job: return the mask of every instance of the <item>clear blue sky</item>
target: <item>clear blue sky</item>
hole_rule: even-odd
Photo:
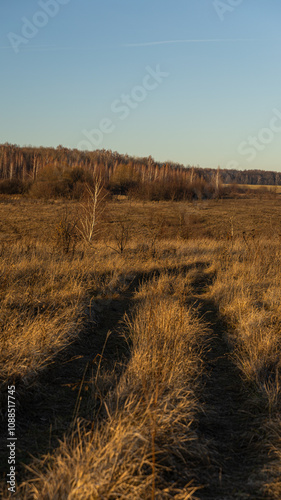
[[[73,148],[109,149],[138,156],[152,155],[158,161],[170,160],[204,167],[233,166],[241,169],[256,168],[281,171],[281,38],[280,34],[281,2],[274,0],[105,0],[2,0],[0,8],[1,105],[0,142],[8,142],[21,145],[52,146],[62,145]],[[158,72],[166,76],[152,76],[158,67]]]

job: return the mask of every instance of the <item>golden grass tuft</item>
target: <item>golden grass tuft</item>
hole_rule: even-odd
[[[115,391],[109,394],[104,402],[104,409],[108,418],[91,432],[79,427],[76,436],[63,442],[53,457],[46,457],[45,464],[34,465],[33,473],[39,478],[25,485],[25,498],[48,499],[74,498],[79,500],[107,498],[134,499],[167,498],[192,499],[199,485],[192,481],[196,476],[196,464],[207,459],[207,449],[198,440],[194,423],[198,409],[196,390],[202,367],[200,358],[207,329],[178,296],[178,290],[184,287],[185,277],[181,275],[171,279],[169,290],[162,286],[164,282],[169,286],[169,278],[166,274],[143,285],[137,295],[143,297],[144,289],[149,291],[147,297],[140,299],[131,318],[126,317],[126,334],[131,345],[131,359]]]
[[[281,278],[281,251],[278,237],[269,240],[261,237],[257,240],[249,241],[245,239],[236,241],[233,246],[220,253],[217,266],[217,278],[211,289],[211,296],[219,304],[221,312],[228,322],[231,328],[231,333],[228,338],[234,348],[233,355],[251,394],[249,401],[260,414],[261,433],[266,436],[262,444],[263,452],[268,462],[265,468],[265,472],[268,478],[268,484],[264,486],[264,493],[272,495],[272,498],[280,498],[281,494],[280,479],[281,470],[280,423],[279,415],[281,404],[281,393],[280,389],[281,375],[281,339],[280,335],[281,325],[281,309],[280,300]]]

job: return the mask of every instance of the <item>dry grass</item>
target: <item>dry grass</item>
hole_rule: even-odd
[[[218,277],[212,289],[212,296],[219,302],[221,310],[233,327],[233,335],[232,339],[236,347],[236,360],[246,379],[256,384],[259,390],[265,394],[270,408],[279,400],[279,393],[278,377],[280,366],[280,332],[281,320],[280,297],[281,274],[280,259],[281,255],[279,241],[260,240],[254,242],[238,240],[232,248],[220,254],[220,263],[218,267]]]
[[[79,331],[79,317],[82,313],[83,307],[83,281],[85,277],[85,272],[72,266],[68,266],[66,262],[58,262],[43,249],[42,253],[37,247],[36,254],[31,260],[22,255],[21,249],[16,247],[1,259],[0,271],[2,276],[1,303],[1,382],[21,378],[23,382],[27,382],[27,378],[36,375],[48,360],[50,356],[65,346]]]
[[[281,498],[281,485],[280,481],[281,467],[281,453],[280,440],[281,430],[279,414],[281,401],[280,383],[281,379],[281,340],[280,336],[281,318],[280,292],[281,288],[281,250],[278,234],[270,240],[262,238],[255,240],[238,240],[233,244],[220,253],[217,268],[217,278],[211,292],[213,298],[219,303],[221,312],[230,324],[232,333],[227,336],[234,347],[234,355],[237,365],[252,391],[252,399],[249,403],[254,404],[254,408],[261,413],[261,432],[267,437],[263,444],[269,454],[266,470],[269,479],[264,491],[276,498]]]
[[[99,300],[109,301],[120,292],[122,277],[159,269],[179,266],[187,260],[191,263],[205,253],[192,240],[186,244],[180,239],[159,239],[155,240],[155,219],[149,220],[142,226],[139,219],[138,208],[130,209],[132,213],[132,233],[124,255],[120,255],[114,248],[114,229],[111,233],[106,229],[105,238],[100,240],[91,248],[78,243],[74,253],[65,254],[64,249],[57,243],[57,225],[68,209],[69,217],[74,217],[75,205],[71,203],[67,206],[62,202],[48,204],[12,199],[10,203],[2,203],[2,241],[0,267],[1,289],[1,322],[1,381],[14,380],[22,380],[25,386],[50,361],[51,357],[66,346],[78,335],[88,301]],[[140,226],[146,237],[146,245],[140,244],[141,239]],[[124,217],[122,206],[117,217],[117,222]],[[146,216],[146,206],[142,217]],[[110,229],[115,225],[109,224]]]
[[[266,418],[267,446],[273,450],[267,472],[268,482],[267,491],[276,499],[281,497],[280,480],[281,468],[280,411],[280,287],[281,283],[280,252],[281,216],[279,199],[251,200],[223,200],[191,204],[166,202],[161,203],[111,202],[106,209],[103,232],[91,247],[77,241],[73,252],[65,253],[57,238],[57,225],[66,212],[65,202],[39,203],[21,198],[3,198],[0,205],[1,352],[0,356],[2,395],[6,401],[6,383],[16,382],[19,400],[44,374],[45,367],[55,361],[57,354],[78,338],[90,316],[97,328],[100,311],[111,313],[111,304],[125,291],[136,276],[143,276],[143,282],[131,301],[137,303],[134,312],[126,314],[123,329],[130,351],[130,361],[119,370],[122,374],[114,390],[104,391],[103,405],[98,420],[93,413],[92,429],[81,424],[73,434],[64,437],[59,447],[43,460],[39,453],[28,476],[29,480],[21,490],[22,498],[46,499],[143,498],[195,498],[200,481],[196,474],[200,463],[206,459],[208,451],[198,438],[196,431],[200,377],[204,368],[201,361],[206,332],[205,327],[188,305],[192,299],[193,267],[210,266],[217,275],[209,293],[230,325],[228,339],[234,347],[235,359],[245,379],[245,386],[251,393]],[[128,237],[122,253],[116,234],[125,220]],[[102,371],[91,390],[107,385],[112,378]],[[76,204],[67,203],[68,216],[75,221]]]
[[[238,188],[251,190],[256,191],[267,192],[275,194],[280,194],[281,192],[281,186],[269,185],[263,185],[243,184],[234,184],[234,186],[238,187]],[[223,184],[224,187],[231,186],[231,184]]]
[[[191,483],[197,463],[206,460],[206,449],[198,440],[193,424],[197,412],[196,385],[202,368],[200,358],[206,332],[206,328],[199,321],[192,311],[184,305],[184,291],[187,279],[182,274],[171,278],[166,274],[143,285],[137,294],[138,303],[131,318],[126,320],[126,334],[131,345],[131,360],[115,391],[103,401],[107,414],[107,422],[99,426],[91,433],[78,429],[76,437],[63,442],[53,457],[46,457],[49,467],[42,472],[37,468],[34,472],[38,479],[27,485],[25,498],[56,499],[66,498],[85,499],[116,498],[125,499],[170,498],[185,499],[194,498],[197,484]]]

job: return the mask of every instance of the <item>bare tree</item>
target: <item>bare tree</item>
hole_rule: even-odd
[[[58,223],[55,227],[54,233],[56,245],[65,255],[71,253],[73,256],[74,254],[77,241],[76,222],[74,219],[73,214],[68,211],[67,206],[65,209]]]
[[[77,230],[81,235],[84,241],[90,244],[92,243],[94,238],[100,233],[101,229],[100,225],[105,206],[106,193],[104,189],[102,180],[99,176],[98,178],[96,178],[93,186],[91,187],[87,182],[85,185],[85,195],[83,200],[80,204],[79,223],[78,221]]]
[[[114,238],[117,245],[117,253],[118,253],[122,254],[129,241],[130,237],[131,222],[129,220],[125,221],[119,220],[115,228],[114,234]]]
[[[217,196],[219,194],[220,180],[220,166],[218,166],[216,174],[215,185],[215,190]]]

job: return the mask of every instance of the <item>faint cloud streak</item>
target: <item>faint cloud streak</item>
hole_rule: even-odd
[[[158,45],[172,44],[187,43],[212,43],[235,42],[245,42],[260,41],[260,39],[239,38],[235,38],[233,39],[191,39],[169,40],[160,41],[146,42],[134,43],[124,44],[121,46],[126,47],[140,47]]]

